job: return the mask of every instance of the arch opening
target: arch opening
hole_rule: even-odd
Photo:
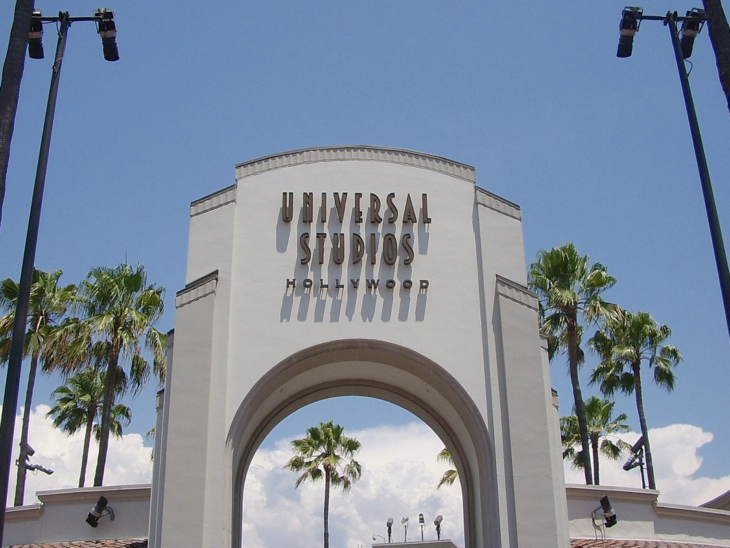
[[[275,426],[255,453],[245,478],[243,494],[243,525],[242,542],[244,546],[321,546],[323,529],[322,523],[324,483],[306,481],[295,489],[296,474],[283,467],[292,454],[290,440],[305,437],[306,428],[331,420],[344,427],[345,436],[357,438],[362,448],[354,458],[362,465],[362,476],[347,494],[332,488],[329,515],[330,542],[332,546],[368,546],[373,542],[384,542],[388,537],[386,518],[393,518],[392,542],[412,541],[422,539],[417,515],[425,515],[424,540],[431,541],[438,539],[433,519],[438,515],[443,515],[441,539],[450,539],[459,547],[464,547],[463,506],[460,482],[437,489],[438,481],[450,465],[436,461],[445,444],[426,424],[411,413],[390,403],[369,397],[346,396],[319,400],[292,413]],[[403,516],[410,517],[407,530],[400,524]]]
[[[412,413],[426,424],[443,442],[453,456],[459,470],[462,493],[465,548],[500,546],[500,519],[498,509],[494,455],[490,435],[477,407],[460,384],[438,364],[407,348],[381,341],[357,339],[336,341],[314,346],[296,353],[274,367],[251,389],[239,408],[229,431],[226,448],[230,465],[228,480],[233,494],[231,510],[231,526],[232,547],[242,547],[243,491],[247,473],[257,449],[272,429],[287,416],[313,402],[339,396],[364,396],[379,399],[396,405]]]

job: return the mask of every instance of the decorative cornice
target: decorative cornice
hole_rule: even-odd
[[[180,308],[190,303],[203,298],[215,292],[218,280],[218,272],[217,270],[186,285],[185,288],[177,293],[175,303],[176,308]]]
[[[237,185],[233,185],[219,191],[204,197],[191,203],[190,210],[190,216],[193,217],[219,207],[221,207],[229,203],[235,202]]]
[[[17,507],[8,507],[5,512],[5,522],[16,521],[27,521],[33,519],[39,519],[43,511],[42,503],[35,503],[37,504]]]
[[[363,146],[323,147],[296,150],[259,158],[240,164],[236,166],[236,180],[275,169],[316,162],[362,160],[395,163],[427,169],[475,183],[475,168],[471,166],[440,157],[403,149],[388,148],[363,145]]]
[[[138,484],[136,485],[114,486],[106,486],[82,488],[75,488],[54,490],[40,491],[35,494],[42,505],[75,502],[80,502],[96,500],[101,493],[117,500],[122,499],[142,499],[149,498],[151,488],[149,484]]]
[[[518,303],[526,306],[537,311],[539,310],[538,297],[523,286],[498,275],[496,276],[497,284],[497,293],[502,296]]]
[[[476,187],[476,198],[477,204],[482,205],[500,213],[504,214],[518,220],[521,220],[521,211],[519,206],[493,194],[483,189]]]
[[[607,486],[582,485],[578,484],[570,484],[566,486],[566,492],[569,499],[574,498],[589,499],[597,501],[603,496],[608,495],[612,501],[630,501],[651,504],[655,504],[658,498],[659,491],[648,489],[641,489]]]
[[[726,524],[730,524],[730,512],[723,510],[706,508],[702,508],[662,503],[655,503],[654,506],[656,514],[660,516],[671,517],[679,519],[689,519],[696,520],[717,522]]]

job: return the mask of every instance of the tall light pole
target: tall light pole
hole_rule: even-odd
[[[56,17],[43,17],[40,11],[34,11],[29,32],[29,57],[38,59],[43,58],[42,35],[44,21],[58,24],[58,38],[37,167],[20,278],[11,346],[8,365],[0,429],[0,496],[6,511],[9,479],[11,467],[12,444],[22,365],[30,293],[33,274],[43,196],[58,89],[68,30],[73,22],[84,21],[93,21],[97,23],[97,31],[101,36],[105,60],[114,61],[119,59],[116,44],[116,29],[112,10],[100,9],[91,17],[70,17],[68,12],[62,12]],[[0,515],[0,546],[4,535],[5,510]],[[21,445],[19,465],[24,466],[24,449]]]
[[[644,15],[642,9],[637,7],[626,7],[622,13],[619,44],[617,52],[617,57],[628,57],[632,54],[633,40],[642,20],[661,20],[669,30],[678,70],[689,122],[707,215],[720,285],[728,332],[730,336],[730,273],[708,168],[689,82],[689,78],[684,60],[691,56],[694,40],[704,25],[706,18],[704,10],[697,8],[687,11],[685,16],[678,16],[677,12],[669,12],[664,16],[656,16]],[[681,31],[677,30],[677,21],[682,22]]]

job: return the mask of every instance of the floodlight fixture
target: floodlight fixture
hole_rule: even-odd
[[[51,469],[43,466],[39,464],[33,464],[29,462],[25,462],[25,468],[30,471],[40,471],[48,475],[54,474],[54,470]]]
[[[642,464],[642,455],[638,454],[633,454],[627,460],[622,467],[624,471],[629,471],[633,469]]]
[[[441,526],[441,524],[443,520],[443,516],[441,515],[437,515],[434,521],[434,525],[436,526],[437,538],[437,540],[440,540]]]
[[[694,8],[686,13],[686,19],[683,20],[681,30],[680,46],[683,58],[688,59],[692,53],[694,41],[696,37],[700,32],[706,19],[705,11],[702,9]]]
[[[425,518],[423,513],[419,513],[419,523],[421,531],[422,543],[424,539],[424,538]]]
[[[29,57],[33,59],[44,59],[44,53],[42,39],[43,33],[42,22],[41,18],[43,13],[39,10],[33,10],[29,32],[28,51]]]
[[[617,57],[624,58],[631,56],[633,47],[633,40],[635,35],[639,29],[643,9],[639,7],[626,6],[622,12],[622,17],[619,27],[620,31],[620,35],[617,53]]]
[[[606,521],[606,527],[610,527],[614,526],[617,522],[617,517],[615,512],[612,507],[608,496],[604,496],[600,501],[601,505]]]
[[[115,518],[114,513],[112,508],[108,506],[108,500],[104,496],[100,496],[96,504],[87,515],[86,522],[91,526],[95,528],[98,526],[98,522],[100,518],[106,515],[109,515],[112,522]]]
[[[408,527],[409,517],[403,517],[401,520],[401,522],[404,526],[404,542],[407,542],[407,531]]]
[[[646,489],[646,482],[644,472],[644,438],[642,435],[632,447],[631,450],[632,455],[629,457],[622,467],[624,471],[629,471],[640,466],[642,484],[642,488]]]
[[[391,542],[392,528],[393,522],[393,518],[388,518],[386,525],[387,526],[388,540],[389,544]]]
[[[114,14],[112,10],[105,8],[101,8],[96,10],[94,15],[98,22],[97,32],[101,36],[104,58],[108,61],[115,61],[119,60],[119,55],[116,40],[117,32],[114,20]]]
[[[592,512],[592,516],[594,527],[599,528],[604,526],[608,528],[613,527],[617,522],[617,517],[615,512],[612,507],[608,496],[604,496],[600,501],[600,506]]]

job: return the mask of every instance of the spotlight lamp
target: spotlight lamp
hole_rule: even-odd
[[[631,448],[631,455],[623,465],[623,471],[629,471],[640,466],[642,484],[642,488],[646,489],[646,482],[644,474],[644,438],[642,435]]]
[[[97,31],[101,38],[102,42],[104,58],[108,61],[115,61],[119,60],[119,55],[116,40],[117,31],[114,19],[114,14],[112,10],[105,8],[101,8],[96,10],[94,15],[98,23]]]
[[[593,525],[597,528],[600,528],[604,526],[608,528],[613,527],[617,522],[617,517],[615,512],[612,507],[608,496],[604,496],[600,501],[600,506],[592,512]]]
[[[29,458],[35,455],[35,449],[27,443],[24,444],[25,454],[25,462],[21,464],[20,459],[16,459],[16,465],[24,467],[26,470],[34,472],[40,471],[48,475],[54,474],[54,470],[51,469],[39,464],[35,464],[31,463]]]
[[[42,39],[43,34],[42,21],[42,12],[39,10],[34,10],[32,14],[31,22],[29,31],[28,52],[29,57],[33,59],[44,59],[44,53]]]
[[[686,12],[687,19],[683,20],[681,29],[680,46],[683,58],[686,59],[691,56],[695,38],[700,32],[706,20],[705,10],[694,7],[692,10]]]
[[[436,526],[437,538],[437,540],[440,540],[441,528],[441,524],[443,520],[443,516],[441,515],[437,515],[434,521],[434,525]]]
[[[631,56],[633,47],[633,40],[636,33],[638,32],[642,14],[643,14],[643,9],[639,7],[626,6],[622,12],[622,16],[619,28],[620,30],[620,35],[617,53],[617,57],[624,58]]]
[[[407,542],[407,531],[408,527],[409,517],[403,517],[401,520],[401,524],[404,525],[404,542]]]
[[[99,519],[105,515],[109,515],[112,522],[115,518],[114,513],[112,508],[108,506],[108,500],[103,496],[100,497],[95,505],[87,515],[86,522],[92,527],[97,528]]]
[[[392,542],[391,541],[392,528],[393,522],[393,518],[388,518],[386,525],[387,529],[388,539],[388,543]]]
[[[43,466],[39,464],[34,464],[27,462],[26,461],[25,466],[27,470],[35,472],[36,471],[40,471],[48,475],[54,474],[54,470],[51,469]]]

